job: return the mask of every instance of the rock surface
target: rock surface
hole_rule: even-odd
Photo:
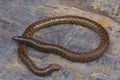
[[[91,4],[95,5],[94,1],[92,0],[85,0],[81,1],[77,0],[70,0],[72,1],[66,0],[67,1],[59,0],[0,0],[0,80],[120,80],[120,24],[113,19],[100,13],[100,14],[96,12],[92,12],[90,8],[86,9]],[[18,44],[14,41],[11,38],[15,35],[21,35],[27,27],[28,26],[32,23],[38,20],[54,16],[60,16],[62,15],[76,15],[89,18],[101,24],[108,31],[110,38],[110,43],[109,48],[105,54],[98,60],[88,63],[79,63],[71,62],[58,56],[51,54],[45,54],[41,52],[35,50],[31,48],[28,49],[28,54],[31,59],[40,67],[44,67],[52,63],[56,63],[64,67],[63,68],[63,69],[57,72],[55,72],[51,75],[47,77],[43,77],[37,76],[31,73],[21,61],[18,57],[17,53]],[[67,25],[63,25],[53,26],[49,28],[40,30],[34,34],[34,38],[50,43],[61,45],[74,51],[83,52],[92,50],[98,46],[99,42],[99,37],[92,31],[81,26],[71,25],[65,24]],[[80,6],[80,4],[83,4],[84,2],[84,6]],[[107,2],[109,0],[103,0]],[[74,4],[75,5],[70,5],[70,4]],[[105,9],[104,6],[103,9]]]

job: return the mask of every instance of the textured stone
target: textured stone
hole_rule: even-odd
[[[70,0],[72,1],[66,0],[14,0],[0,0],[0,80],[120,80],[120,24],[113,19],[100,13],[96,12],[92,12],[92,10],[88,8],[91,5],[96,5],[94,2],[99,0]],[[108,31],[110,38],[110,44],[108,49],[106,53],[98,60],[92,62],[86,63],[80,63],[72,62],[55,55],[51,54],[45,54],[41,52],[35,50],[31,48],[28,49],[28,54],[31,59],[40,67],[44,67],[48,65],[49,64],[56,63],[64,67],[63,68],[63,69],[57,72],[55,72],[51,75],[47,77],[42,78],[44,77],[37,76],[31,73],[21,61],[18,57],[17,53],[18,44],[14,41],[11,38],[15,35],[22,35],[22,34],[27,27],[27,26],[36,21],[42,19],[49,17],[56,16],[60,16],[63,15],[76,15],[89,18],[99,23]],[[83,26],[64,24],[66,25],[60,25],[49,27],[49,28],[38,31],[34,34],[34,38],[39,39],[39,40],[60,45],[70,49],[74,51],[82,52],[89,51],[94,49],[98,46],[99,42],[99,37],[92,31],[88,29],[81,27]],[[108,10],[112,8],[107,7],[103,7],[104,11],[106,9]],[[85,6],[80,6],[83,2]],[[94,8],[93,9],[99,10],[100,9]],[[103,0],[107,2],[109,0]],[[74,4],[75,5],[70,5],[70,4]]]

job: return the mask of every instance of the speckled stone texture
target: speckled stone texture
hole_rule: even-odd
[[[87,8],[87,5],[92,4],[93,0],[87,0],[82,1],[76,0],[65,0],[67,1],[61,0],[0,0],[0,80],[120,80],[120,24],[113,19],[100,13],[92,11],[91,9]],[[63,68],[63,69],[50,75],[51,76],[43,77],[37,76],[30,72],[18,57],[18,45],[15,41],[11,40],[12,36],[18,35],[20,36],[30,24],[38,20],[54,16],[60,16],[63,15],[76,15],[89,18],[99,23],[108,31],[110,38],[110,44],[108,49],[106,53],[98,60],[92,62],[86,63],[80,63],[72,62],[55,55],[51,54],[45,54],[41,52],[35,50],[29,47],[28,51],[27,52],[29,57],[41,68],[53,63],[56,63],[64,67]],[[66,25],[60,25],[54,26],[44,29],[41,30],[35,33],[33,37],[39,40],[44,41],[50,43],[57,44],[65,47],[74,51],[82,52],[89,51],[94,49],[98,46],[99,42],[99,38],[97,34],[92,31],[81,26],[65,24]],[[85,2],[83,1],[87,1],[90,3],[88,4],[84,4],[84,6],[79,5],[79,4]],[[70,5],[70,4],[74,4],[75,5]],[[105,0],[103,1],[107,1],[109,0]]]

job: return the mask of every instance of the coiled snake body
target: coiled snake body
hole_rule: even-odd
[[[53,53],[67,59],[71,61],[80,62],[89,62],[97,59],[104,54],[104,53],[107,49],[109,44],[109,37],[107,31],[99,24],[98,23],[87,18],[77,16],[67,15],[69,16],[64,16],[54,17],[38,21],[30,25],[25,31],[22,36],[17,36],[13,37],[13,39],[19,42],[19,46],[18,51],[20,59],[24,62],[31,71],[37,75],[41,76],[45,76],[50,74],[54,71],[61,69],[61,66],[57,64],[51,64],[47,67],[43,69],[37,67],[37,65],[28,57],[26,53],[27,47],[27,45],[33,48],[41,51],[47,53]],[[32,38],[31,37],[33,33],[43,28],[48,27],[54,25],[58,25],[61,24],[71,24],[82,25],[80,26],[86,27],[92,30],[98,34],[100,38],[100,42],[99,46],[95,49],[89,52],[75,52],[58,45],[47,43],[36,40]]]

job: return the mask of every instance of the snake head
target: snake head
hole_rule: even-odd
[[[13,36],[12,39],[16,41],[19,39],[19,36]]]
[[[26,38],[25,38],[21,36],[13,36],[12,39],[16,41],[21,43],[26,41]]]

